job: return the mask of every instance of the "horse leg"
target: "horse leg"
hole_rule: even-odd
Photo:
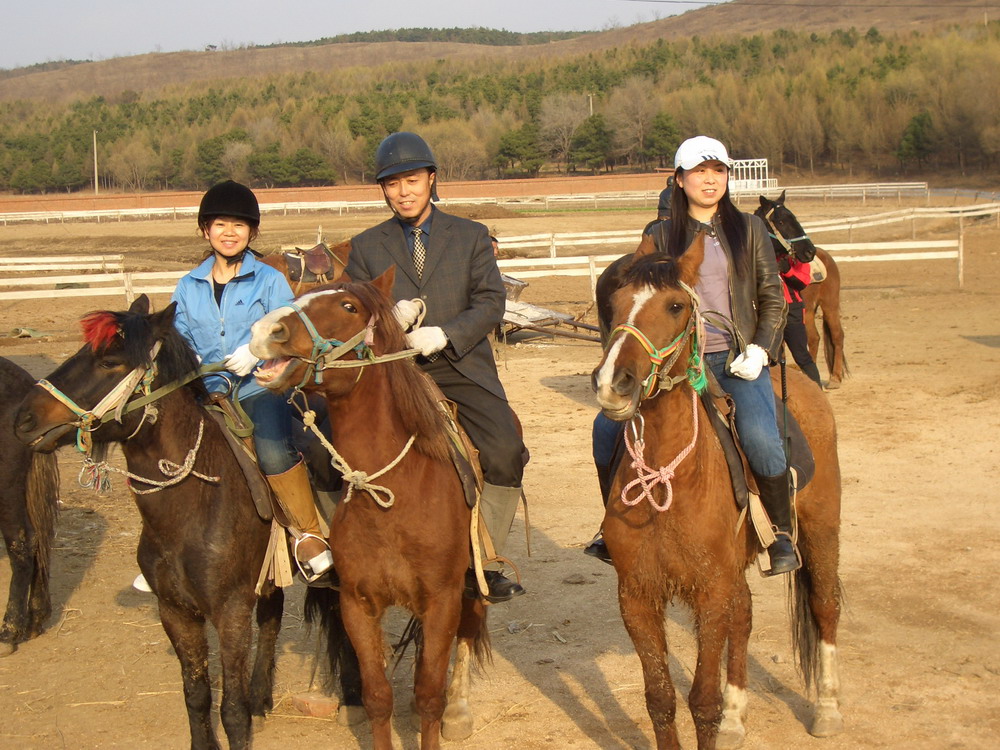
[[[463,740],[472,735],[474,721],[469,702],[471,678],[471,664],[476,655],[476,644],[482,644],[486,635],[486,608],[481,599],[477,598],[463,598],[462,615],[458,631],[452,675],[447,691],[447,702],[442,721],[442,736],[448,741]]]
[[[806,301],[805,307],[803,311],[803,320],[807,334],[807,344],[810,355],[815,362],[817,360],[819,345],[819,334],[817,329],[816,314],[818,306],[818,301],[810,299]]]
[[[280,631],[284,597],[282,588],[274,587],[272,591],[261,596],[258,600],[256,608],[256,618],[258,629],[256,655],[250,683],[248,700],[251,714],[255,716],[263,716],[273,708],[273,690],[276,642]]]
[[[427,608],[422,619],[424,638],[416,667],[414,694],[417,710],[421,719],[421,750],[438,750],[440,746],[441,723],[446,701],[447,674],[451,648],[459,623],[461,611],[461,602],[457,596],[440,596]]]
[[[722,717],[716,742],[716,750],[730,750],[740,747],[744,741],[746,732],[744,723],[746,718],[748,700],[747,691],[747,655],[749,638],[752,626],[752,607],[750,590],[744,575],[739,577],[736,588],[728,637],[727,680],[722,699]]]
[[[31,618],[29,612],[29,599],[32,589],[32,581],[37,576],[36,564],[27,535],[26,527],[22,525],[14,534],[8,534],[5,529],[4,538],[11,567],[11,576],[6,610],[0,630],[0,656],[6,656],[16,651],[16,644],[30,637],[31,629]]]
[[[208,647],[203,618],[194,618],[183,612],[164,605],[161,599],[159,611],[162,624],[181,664],[183,692],[188,715],[192,750],[220,750],[220,746],[212,730],[211,715],[212,696],[208,668]]]
[[[724,596],[725,592],[716,586],[695,594],[694,603],[698,648],[697,664],[688,701],[695,726],[698,750],[713,750],[716,746],[716,738],[722,713],[722,693],[720,683],[720,676],[723,650],[730,627],[732,596]]]
[[[357,654],[361,674],[362,698],[372,729],[374,750],[392,750],[391,729],[390,723],[393,705],[392,687],[385,674],[384,642],[380,619],[383,612],[370,605],[366,608],[357,597],[341,592],[341,610],[345,628]]]
[[[841,387],[845,372],[844,335],[842,326],[838,299],[836,304],[824,309],[823,327],[824,337],[824,355],[830,367],[830,380],[827,387],[832,390]]]
[[[252,645],[251,621],[253,601],[238,594],[224,608],[222,614],[215,623],[219,638],[222,673],[222,695],[220,705],[221,721],[227,737],[230,750],[249,748],[251,733],[251,716],[248,696],[249,658]]]
[[[663,616],[665,604],[662,598],[656,599],[632,591],[630,585],[624,582],[620,571],[619,594],[619,604],[624,623],[640,659],[643,672],[647,710],[652,723],[657,750],[679,750],[680,746],[675,724],[676,696],[669,672],[667,657],[667,644]]]
[[[804,564],[797,574],[794,582],[793,611],[796,649],[799,653],[801,670],[807,679],[807,686],[814,681],[817,691],[817,702],[810,733],[818,737],[832,736],[843,730],[843,719],[839,709],[839,681],[837,647],[837,630],[840,612],[841,590],[838,575],[839,551],[839,528],[837,522],[839,503],[828,502],[824,499],[813,505],[818,514],[825,514],[832,518],[822,518],[804,512],[800,514],[799,545]]]

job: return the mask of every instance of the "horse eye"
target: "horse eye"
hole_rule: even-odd
[[[358,311],[356,307],[350,302],[342,302],[343,309],[351,313],[357,313]]]
[[[672,303],[669,308],[669,313],[675,316],[679,315],[684,311],[685,307],[682,303]]]
[[[117,369],[120,363],[117,359],[105,357],[99,360],[98,365],[99,369],[110,370]]]

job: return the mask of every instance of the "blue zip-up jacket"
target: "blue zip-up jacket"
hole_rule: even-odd
[[[206,364],[222,360],[240,346],[250,342],[252,324],[271,311],[290,303],[294,297],[286,278],[275,269],[260,262],[252,252],[245,252],[239,274],[225,285],[220,305],[216,304],[211,273],[215,256],[210,256],[197,267],[179,280],[171,300],[178,303],[174,325]],[[240,400],[265,390],[256,381],[252,374],[240,378],[229,372],[229,376],[239,387]],[[209,391],[220,392],[228,389],[222,376],[206,376],[205,384]]]

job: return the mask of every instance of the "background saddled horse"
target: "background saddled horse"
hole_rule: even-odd
[[[243,473],[217,422],[209,417],[199,402],[205,391],[199,380],[182,387],[179,382],[199,367],[195,355],[173,325],[175,304],[150,315],[148,298],[142,294],[127,312],[100,311],[84,317],[85,345],[43,381],[49,385],[31,389],[16,414],[14,425],[18,439],[44,454],[78,441],[121,443],[142,526],[137,555],[140,568],[156,595],[161,621],[179,660],[193,748],[218,748],[211,721],[212,689],[208,668],[209,644],[204,624],[211,622],[218,634],[222,675],[221,720],[231,748],[247,748],[251,740],[251,715],[264,715],[272,706],[275,644],[281,624],[283,593],[267,581],[258,599],[255,586],[271,533],[270,523],[259,517]],[[94,420],[94,408],[110,393],[120,394],[110,402],[112,417],[118,403],[125,402],[121,419]],[[146,407],[131,409],[144,385],[154,390],[155,399]],[[256,655],[251,672],[252,620],[255,609],[258,628]]]
[[[611,335],[601,362],[593,372],[593,385],[605,416],[630,423],[625,429],[629,457],[621,462],[614,477],[603,523],[604,536],[617,573],[620,611],[642,665],[647,706],[659,750],[680,748],[675,722],[676,700],[668,666],[664,611],[667,602],[678,599],[692,608],[699,651],[689,701],[700,750],[737,747],[744,741],[747,706],[747,659],[751,622],[751,596],[744,572],[762,549],[755,532],[740,515],[723,451],[692,384],[697,321],[692,294],[704,249],[698,240],[677,261],[655,252],[647,236],[629,267],[620,264],[613,280],[599,285],[599,306],[611,316],[601,324]],[[807,686],[815,685],[819,693],[810,733],[824,737],[841,731],[837,666],[837,629],[840,608],[839,549],[840,476],[833,414],[826,398],[801,371],[788,371],[789,407],[808,439],[815,459],[815,475],[797,496],[798,544],[804,566],[790,576],[793,641]],[[727,653],[725,693],[719,688],[723,653]]]
[[[255,324],[251,348],[257,356],[267,360],[257,380],[278,392],[296,386],[326,397],[332,431],[331,450],[342,469],[347,490],[330,523],[330,544],[339,578],[343,622],[360,662],[363,702],[371,722],[376,750],[391,749],[392,688],[386,677],[381,616],[392,604],[408,609],[420,623],[414,690],[423,750],[438,749],[442,733],[448,739],[463,739],[473,732],[469,702],[470,661],[487,658],[490,650],[483,599],[463,596],[470,557],[471,510],[451,456],[446,419],[437,402],[431,381],[409,357],[393,356],[406,348],[404,335],[392,313],[393,269],[371,283],[345,283],[307,293],[296,300],[296,307],[279,308]],[[450,685],[447,676],[451,645],[458,638],[456,661]]]
[[[299,295],[324,284],[335,282],[343,275],[351,250],[351,242],[350,238],[330,247],[321,242],[309,249],[297,248],[292,251],[280,251],[263,256],[260,261],[282,273],[288,281],[295,295]]]
[[[829,377],[826,387],[832,390],[840,387],[845,376],[849,374],[844,348],[844,332],[841,319],[841,304],[840,300],[841,280],[839,268],[832,256],[826,251],[814,245],[795,216],[785,205],[785,191],[773,202],[760,195],[760,207],[754,212],[768,223],[775,252],[779,254],[791,254],[801,262],[808,263],[817,257],[826,268],[826,277],[823,281],[810,283],[801,293],[804,304],[804,323],[807,331],[809,351],[813,359],[817,359],[820,339],[816,321],[817,310],[822,311],[822,324],[824,351]]]
[[[34,454],[14,437],[14,415],[21,401],[34,385],[35,379],[21,367],[4,358],[0,358],[0,525],[11,566],[11,575],[6,610],[0,630],[0,657],[13,652],[18,644],[40,634],[51,612],[49,589],[49,565],[59,497],[59,477],[55,455]]]

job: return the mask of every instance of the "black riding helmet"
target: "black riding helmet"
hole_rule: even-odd
[[[258,202],[253,192],[247,187],[232,180],[228,180],[212,186],[204,195],[199,206],[198,220],[199,226],[203,226],[210,217],[225,216],[246,219],[255,226],[260,224],[260,211]]]
[[[405,172],[427,167],[433,174],[437,172],[437,163],[429,145],[418,135],[412,132],[402,131],[388,135],[379,145],[375,154],[376,180],[381,183],[383,179]],[[432,191],[432,200],[438,200],[435,181]]]

